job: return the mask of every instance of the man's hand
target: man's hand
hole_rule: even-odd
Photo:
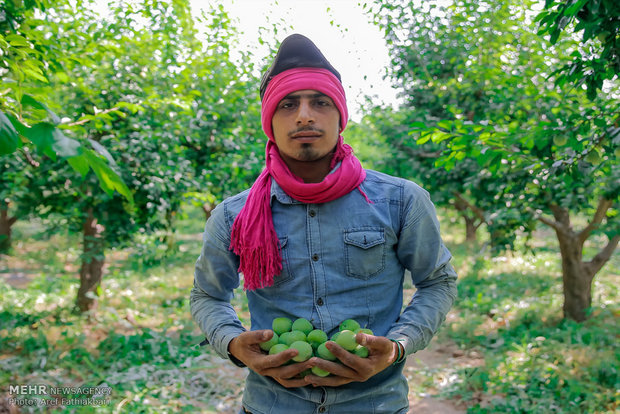
[[[296,363],[288,365],[283,365],[299,353],[296,349],[289,349],[274,355],[267,355],[260,349],[259,344],[272,338],[273,334],[272,330],[246,331],[236,337],[229,343],[228,352],[245,364],[248,368],[261,375],[272,377],[283,386],[288,388],[304,386],[309,383],[302,378],[298,378],[299,373],[311,368],[312,364],[308,361],[301,363]]]
[[[320,358],[312,358],[307,362],[331,373],[332,375],[325,377],[321,377],[314,375],[308,375],[304,378],[305,382],[317,386],[338,386],[356,381],[361,382],[368,380],[369,378],[382,371],[393,363],[398,358],[398,348],[400,345],[384,337],[370,335],[363,333],[358,333],[356,336],[357,343],[362,345],[369,349],[369,354],[367,358],[362,358],[346,350],[331,340],[327,342],[326,346],[341,363],[328,361]]]

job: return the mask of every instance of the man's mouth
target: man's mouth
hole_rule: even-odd
[[[316,139],[322,136],[322,132],[317,130],[311,129],[313,130],[305,130],[297,131],[291,134],[290,133],[290,138],[298,140]]]

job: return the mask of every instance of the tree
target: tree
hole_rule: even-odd
[[[36,29],[41,19],[35,18],[36,12],[45,12],[52,4],[56,7],[65,7],[70,3],[64,0],[53,2],[42,0],[3,2],[0,6],[0,48],[0,75],[2,75],[2,88],[0,104],[0,156],[10,154],[21,148],[31,152],[31,147],[51,158],[63,157],[72,165],[78,164],[91,168],[100,179],[102,188],[110,193],[116,190],[131,202],[131,195],[116,173],[112,170],[84,140],[68,138],[64,133],[65,129],[97,117],[81,118],[73,123],[70,119],[64,122],[50,109],[41,87],[49,82],[49,69],[62,64],[66,56],[54,53],[44,34]],[[71,58],[84,63],[78,55]],[[104,113],[116,111],[111,108]]]
[[[532,2],[477,2],[461,0],[445,6],[426,3],[420,7],[405,1],[377,5],[376,15],[385,31],[394,59],[393,76],[410,99],[409,106],[422,115],[421,122],[407,125],[417,145],[437,144],[442,152],[434,164],[451,171],[468,159],[477,162],[479,174],[488,175],[492,191],[483,195],[495,208],[489,224],[492,237],[520,232],[531,233],[537,222],[552,226],[556,232],[560,246],[565,294],[564,312],[566,317],[583,321],[591,304],[590,289],[593,277],[608,260],[618,243],[618,223],[617,218],[619,179],[616,158],[620,136],[618,126],[617,97],[599,97],[590,102],[581,90],[566,90],[549,82],[550,62],[559,65],[569,61],[571,53],[580,45],[571,39],[562,39],[551,50],[538,35],[531,21]],[[595,232],[607,240],[591,261],[583,258],[583,245]],[[589,217],[589,224],[579,231],[574,229],[574,217]],[[504,238],[499,245],[511,246],[511,238]]]
[[[110,14],[103,18],[82,4],[47,9],[48,17],[39,31],[53,33],[46,46],[68,56],[55,70],[45,91],[56,102],[62,102],[68,116],[89,121],[75,123],[73,133],[83,136],[113,164],[133,194],[134,205],[127,204],[117,195],[111,195],[98,188],[96,175],[77,168],[85,175],[77,174],[65,165],[48,158],[42,160],[39,172],[49,176],[47,188],[36,187],[27,198],[20,198],[20,204],[43,203],[47,213],[62,216],[74,231],[81,231],[83,248],[77,306],[82,311],[94,310],[97,303],[97,293],[102,280],[106,248],[131,243],[135,234],[148,234],[161,230],[170,235],[174,218],[186,195],[204,188],[205,183],[199,181],[210,174],[196,175],[197,170],[213,171],[219,156],[226,152],[226,142],[233,142],[236,135],[246,135],[244,125],[229,126],[231,120],[238,120],[240,115],[231,116],[224,110],[244,113],[237,108],[226,108],[219,104],[223,93],[246,98],[244,73],[229,63],[221,51],[228,49],[228,36],[234,31],[220,11],[213,10],[205,30],[210,41],[203,46],[188,5],[181,1],[157,0],[136,4],[122,1],[109,4]],[[226,120],[217,131],[207,129],[200,123],[204,117],[220,117]],[[197,145],[205,149],[199,166],[194,152]],[[121,116],[102,113],[113,107]],[[81,56],[81,60],[71,59],[72,55]],[[205,113],[207,106],[213,112]]]
[[[546,0],[544,9],[536,18],[540,25],[538,33],[542,35],[548,34],[550,44],[555,44],[561,35],[567,28],[572,27],[572,32],[576,34],[582,31],[582,46],[573,53],[574,57],[572,61],[561,66],[552,75],[556,76],[556,84],[560,86],[567,82],[579,87],[583,85],[587,87],[588,98],[593,99],[602,87],[605,80],[611,80],[618,77],[620,73],[620,4],[613,0],[572,0],[564,1]]]
[[[53,159],[60,158],[84,175],[89,169],[95,173],[103,190],[110,194],[118,190],[131,204],[133,195],[105,157],[82,136],[74,134],[72,138],[68,137],[76,126],[115,112],[117,108],[111,109],[80,119],[61,118],[49,108],[50,104],[45,86],[49,83],[49,78],[58,66],[62,65],[67,56],[54,50],[44,32],[37,30],[41,20],[36,14],[43,13],[53,4],[57,7],[67,7],[68,1],[51,2],[44,0],[31,1],[8,1],[0,4],[0,75],[2,79],[0,86],[0,180],[2,187],[0,198],[0,252],[9,252],[11,227],[19,217],[26,217],[32,210],[25,207],[12,211],[11,206],[15,197],[27,190],[27,185],[45,185],[44,179],[31,173],[23,175],[27,168],[38,165],[37,154]],[[75,55],[69,58],[85,64],[81,56]],[[43,22],[50,14],[42,14]]]
[[[461,152],[449,171],[437,168],[436,161],[445,150],[453,120],[470,123],[506,116],[519,102],[514,93],[526,95],[531,86],[524,82],[532,60],[542,61],[542,55],[531,56],[528,47],[540,52],[544,42],[532,34],[515,30],[510,7],[499,3],[460,2],[449,6],[440,6],[429,2],[417,8],[412,1],[380,5],[374,12],[375,19],[386,33],[386,40],[393,53],[391,75],[395,85],[401,88],[404,102],[397,122],[385,121],[383,134],[410,164],[414,178],[432,191],[437,204],[455,209],[465,222],[466,239],[470,241],[476,239],[476,230],[482,225],[492,226],[494,234],[492,242],[496,244],[511,244],[510,234],[501,234],[497,225],[507,217],[495,214],[497,210],[495,194],[502,191],[502,185],[472,157]],[[412,135],[436,126],[434,140],[429,133],[415,142]],[[527,47],[519,46],[520,42],[527,43]],[[472,22],[487,22],[483,26]]]

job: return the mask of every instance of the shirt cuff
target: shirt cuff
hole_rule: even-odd
[[[387,338],[398,342],[403,346],[404,354],[402,360],[406,359],[410,355],[423,348],[424,346],[420,344],[416,344],[416,342],[409,337],[400,333],[388,333]]]

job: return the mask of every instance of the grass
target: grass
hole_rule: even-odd
[[[98,396],[99,401],[111,399],[101,406],[63,406],[59,412],[144,413],[181,412],[227,413],[237,411],[245,372],[213,354],[209,348],[196,346],[203,338],[190,317],[188,299],[193,277],[193,265],[199,253],[204,219],[197,209],[180,221],[174,251],[167,254],[156,237],[145,237],[132,247],[108,252],[106,272],[97,313],[85,316],[72,311],[78,282],[79,238],[61,233],[40,235],[43,223],[17,223],[14,255],[1,258],[0,296],[0,412],[9,394],[9,385],[46,384],[52,386],[95,386],[111,388],[111,396]],[[434,342],[454,344],[464,352],[477,352],[484,363],[474,367],[451,366],[418,371],[409,385],[415,393],[434,388],[441,397],[450,399],[473,413],[523,413],[536,412],[571,413],[613,413],[618,407],[620,356],[616,343],[620,337],[617,277],[620,264],[617,254],[595,279],[591,317],[581,325],[563,319],[560,263],[553,234],[541,232],[534,253],[493,257],[458,238],[462,229],[447,224],[444,230],[450,248],[459,274],[459,299]],[[239,290],[233,302],[244,324],[249,325],[247,303]],[[24,283],[17,288],[5,281],[18,273]],[[38,407],[23,407],[21,412],[40,412]],[[29,394],[25,397],[49,399],[54,396]]]
[[[615,256],[596,277],[593,286],[593,306],[588,320],[581,324],[562,318],[562,279],[560,258],[556,240],[551,232],[543,230],[536,234],[538,248],[527,254],[509,254],[493,257],[477,254],[476,247],[454,242],[450,246],[460,267],[459,299],[435,341],[452,341],[465,351],[483,355],[485,363],[481,366],[452,369],[449,375],[452,379],[442,388],[441,397],[460,400],[467,408],[467,413],[527,413],[534,412],[563,413],[617,413],[620,384],[620,349],[615,345],[620,337],[618,295],[619,256]],[[596,241],[590,244],[587,255],[596,251]]]

